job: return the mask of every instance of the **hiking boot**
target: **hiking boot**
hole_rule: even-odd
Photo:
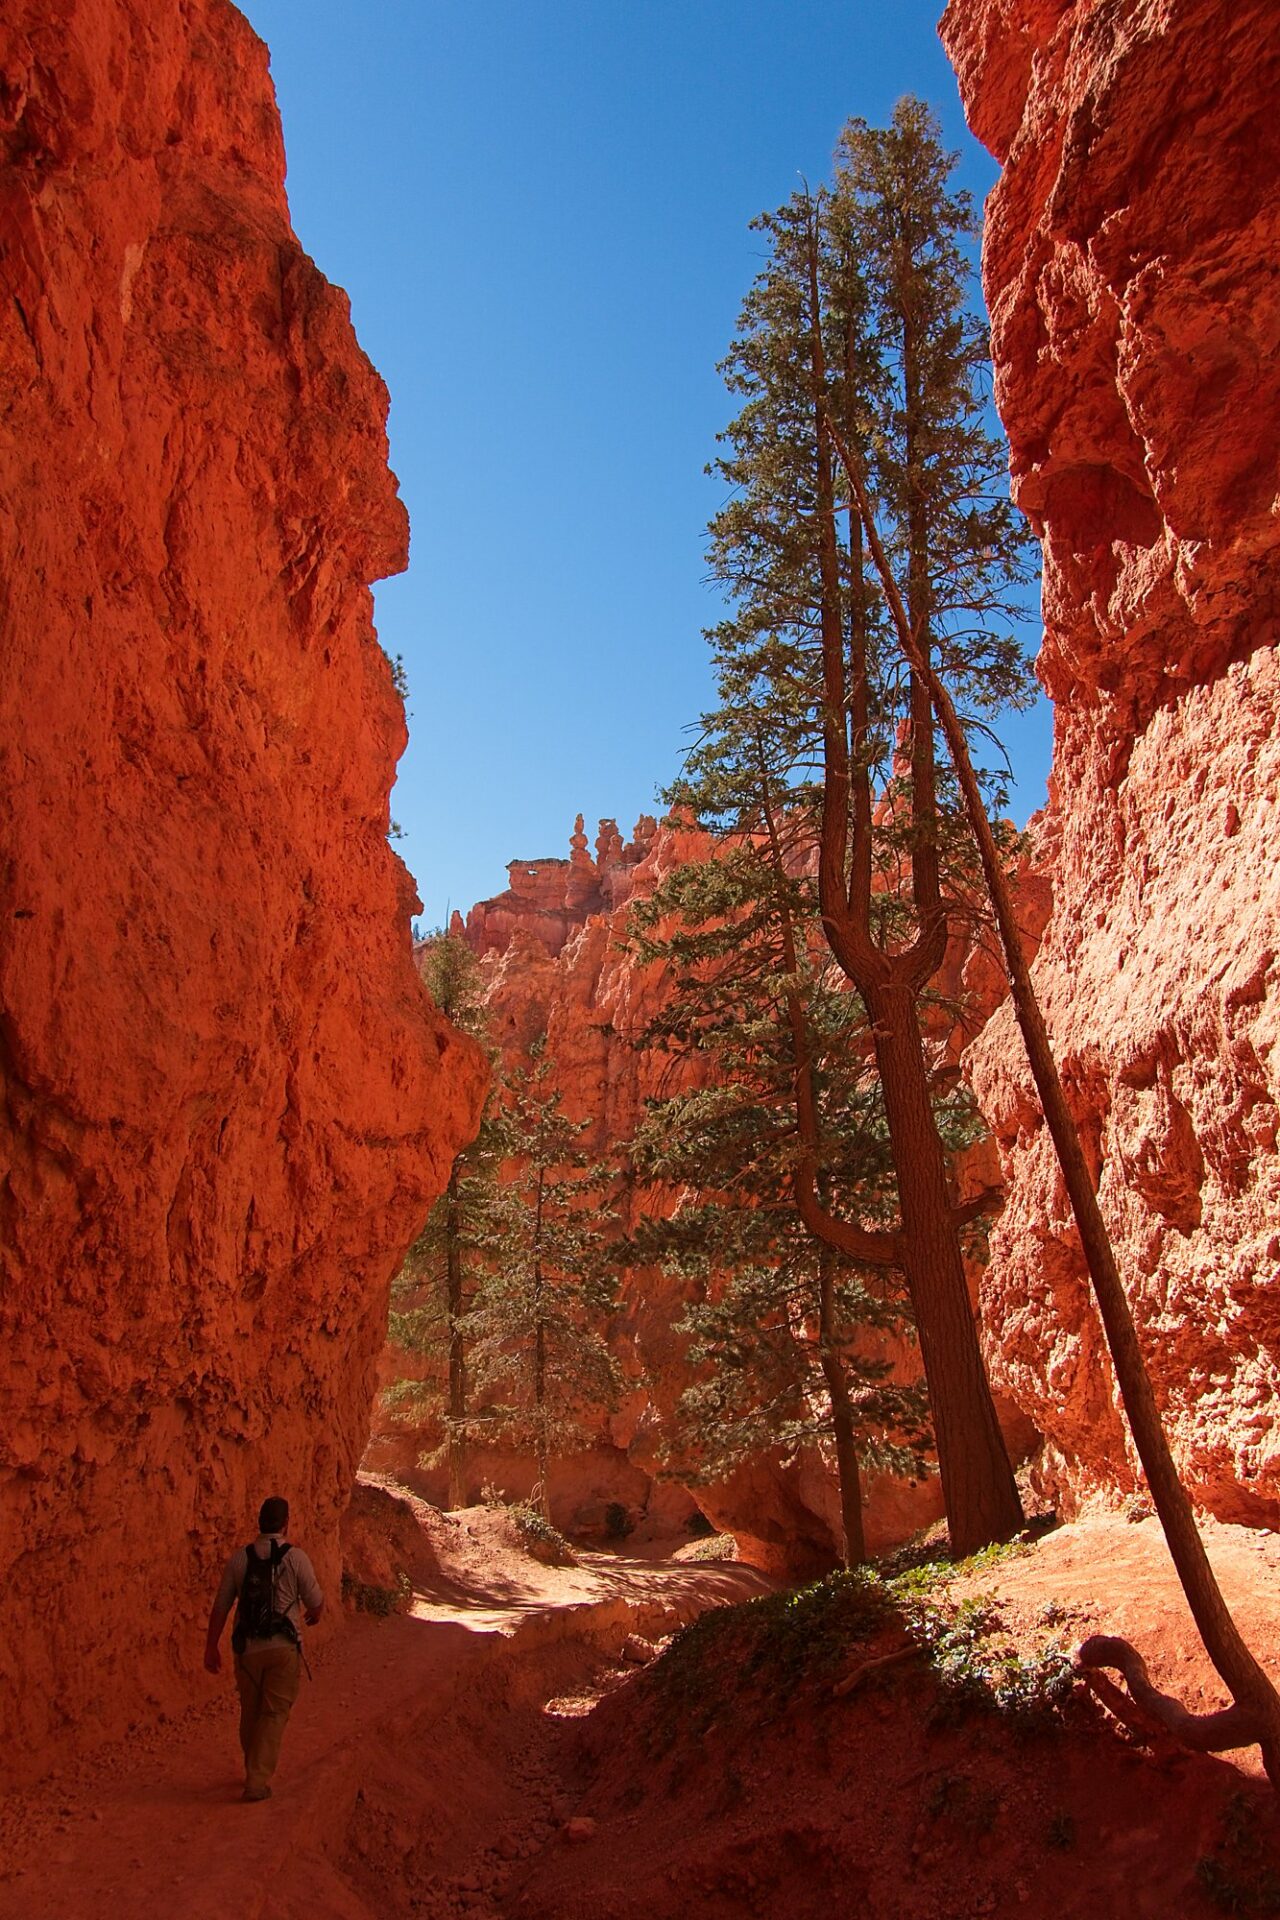
[[[269,1785],[254,1787],[246,1786],[240,1799],[245,1802],[254,1802],[263,1801],[271,1797],[272,1790]]]

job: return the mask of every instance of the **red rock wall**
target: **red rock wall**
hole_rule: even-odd
[[[354,341],[346,301],[302,252],[288,225],[281,135],[263,46],[227,0],[5,0],[0,32],[0,1197],[0,1768],[21,1774],[198,1692],[202,1618],[222,1555],[249,1532],[263,1492],[283,1492],[336,1600],[338,1521],[365,1437],[389,1278],[474,1122],[483,1065],[425,1003],[409,954],[410,880],[386,845],[388,788],[405,738],[402,708],[372,630],[369,581],[405,566],[407,523],[386,463],[386,392]]]
[[[1179,1455],[1197,1497],[1224,1518],[1280,1521],[1277,1343],[1280,1338],[1280,1054],[1280,743],[1280,675],[1276,655],[1280,438],[1280,8],[1262,0],[955,0],[941,23],[973,127],[1005,166],[989,204],[984,263],[1000,409],[1010,437],[1015,495],[1045,543],[1043,678],[1057,709],[1048,832],[1057,904],[1036,972],[1069,1089],[1101,1169],[1100,1192]],[[1134,1478],[1057,1173],[1006,1009],[975,1052],[974,1085],[998,1132],[1011,1188],[986,1287],[987,1323],[999,1327],[1001,1377],[1049,1438],[1058,1491],[1132,1487]]]

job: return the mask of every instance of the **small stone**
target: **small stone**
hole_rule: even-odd
[[[565,1839],[570,1844],[583,1843],[593,1837],[596,1831],[596,1821],[590,1817],[576,1816],[568,1820],[563,1830]]]

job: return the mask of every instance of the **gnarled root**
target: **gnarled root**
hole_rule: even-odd
[[[1116,1717],[1147,1744],[1170,1738],[1183,1748],[1212,1754],[1262,1742],[1263,1728],[1259,1717],[1239,1704],[1212,1713],[1196,1715],[1152,1684],[1140,1653],[1124,1638],[1098,1635],[1087,1639],[1076,1649],[1072,1662],[1090,1687]],[[1122,1674],[1128,1686],[1127,1695],[1099,1670],[1108,1668]]]
[[[923,1650],[916,1642],[912,1641],[880,1655],[863,1660],[853,1666],[832,1688],[832,1698],[845,1698],[859,1688],[862,1683],[874,1673],[920,1654]]]

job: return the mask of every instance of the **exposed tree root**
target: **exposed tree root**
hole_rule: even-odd
[[[1146,1743],[1168,1737],[1185,1749],[1213,1754],[1263,1742],[1265,1731],[1260,1717],[1239,1704],[1211,1713],[1196,1715],[1152,1684],[1142,1657],[1128,1640],[1113,1636],[1090,1636],[1075,1650],[1074,1666],[1108,1709]],[[1122,1674],[1128,1686],[1128,1695],[1097,1670],[1110,1669]]]
[[[832,1698],[843,1698],[855,1691],[872,1673],[905,1660],[921,1653],[923,1649],[913,1641],[881,1655],[862,1660],[848,1671],[832,1688]]]

